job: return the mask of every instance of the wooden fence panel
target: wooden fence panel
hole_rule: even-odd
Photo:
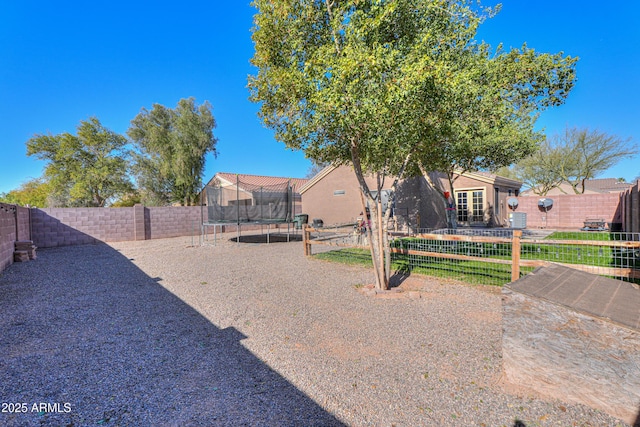
[[[511,259],[504,259],[466,255],[453,253],[446,253],[429,250],[420,250],[404,248],[391,248],[391,252],[397,254],[465,261],[476,261],[497,264],[511,264],[511,282],[516,281],[520,276],[520,267],[538,267],[551,264],[551,261],[539,259],[522,259],[522,243],[541,245],[568,246],[572,247],[579,246],[586,246],[620,248],[627,250],[640,249],[640,241],[556,240],[530,239],[522,240],[522,230],[514,230],[512,238],[484,236],[439,234],[421,234],[414,237],[426,240],[459,242],[480,243],[511,244]],[[632,267],[611,267],[553,262],[568,267],[578,270],[600,275],[616,277],[623,277],[633,279],[640,279],[640,270]],[[304,232],[304,252],[306,256],[312,255],[312,245],[323,245],[339,247],[356,247],[348,242],[336,242],[322,239],[316,240],[311,240],[311,232],[318,233],[335,233],[335,230],[319,229],[307,227]],[[341,233],[340,238],[345,236]]]

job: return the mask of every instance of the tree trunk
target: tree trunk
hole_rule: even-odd
[[[369,242],[374,268],[374,272],[376,277],[376,288],[383,290],[388,290],[389,286],[388,275],[386,271],[384,260],[385,254],[384,239],[382,238],[382,234],[380,216],[380,211],[377,202],[372,199],[368,199],[374,203],[369,203],[370,207],[370,213],[371,219],[368,226]]]
[[[356,141],[352,141],[351,146],[351,152],[352,162],[354,169],[360,188],[362,208],[362,212],[366,214],[368,200],[370,218],[367,218],[367,232],[377,288],[383,290],[389,290],[390,272],[390,248],[387,231],[388,218],[391,211],[392,198],[389,200],[387,211],[383,218],[382,207],[382,190],[384,186],[384,182],[385,172],[378,172],[376,175],[377,180],[376,197],[374,198],[365,179],[361,164]],[[402,165],[398,174],[391,187],[391,194],[393,198],[394,193],[398,182],[403,175],[411,157],[409,153]]]
[[[383,290],[388,289],[388,281],[383,279],[387,276],[384,270],[385,264],[380,262],[381,257],[384,257],[384,249],[380,244],[378,222],[379,213],[375,201],[371,196],[365,181],[365,188],[361,188],[360,194],[361,198],[362,211],[365,215],[366,230],[376,281],[376,288]],[[367,201],[369,206],[367,209]]]

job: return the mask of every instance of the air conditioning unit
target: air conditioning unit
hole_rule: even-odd
[[[526,227],[526,213],[522,212],[512,212],[510,213],[509,214],[509,219],[510,227],[514,229],[525,229]]]

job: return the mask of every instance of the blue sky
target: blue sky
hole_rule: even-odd
[[[180,98],[195,97],[198,103],[211,102],[218,125],[214,132],[218,140],[218,159],[208,158],[205,180],[218,171],[295,177],[304,177],[310,165],[302,153],[288,150],[260,122],[256,114],[258,108],[248,100],[247,75],[254,73],[248,61],[253,53],[250,30],[254,11],[247,1],[206,1],[184,0],[180,2],[117,0],[106,2],[3,0],[0,4],[0,193],[17,188],[24,180],[42,175],[43,163],[27,156],[25,142],[35,134],[73,132],[81,120],[96,116],[110,129],[123,134],[142,107],[150,108],[157,103],[173,108]],[[520,47],[523,42],[541,52],[563,52],[581,58],[577,68],[578,81],[566,104],[543,113],[538,123],[549,134],[560,132],[567,126],[586,126],[640,142],[640,34],[636,22],[640,15],[640,3],[633,0],[611,2],[605,6],[602,2],[540,0],[529,2],[512,0],[504,2],[502,13],[482,25],[479,37],[494,46],[501,42],[507,47]],[[632,179],[640,175],[639,156],[621,163],[601,176]]]

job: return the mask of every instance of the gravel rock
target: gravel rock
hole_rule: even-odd
[[[219,238],[216,246],[191,246],[191,238],[169,239],[42,249],[37,261],[13,265],[0,275],[0,373],[1,426],[312,426],[622,426],[626,424],[595,409],[532,395],[501,383],[501,298],[495,290],[410,277],[393,293],[370,292],[366,285],[374,280],[370,270],[304,258],[302,242],[262,244],[238,243]]]

